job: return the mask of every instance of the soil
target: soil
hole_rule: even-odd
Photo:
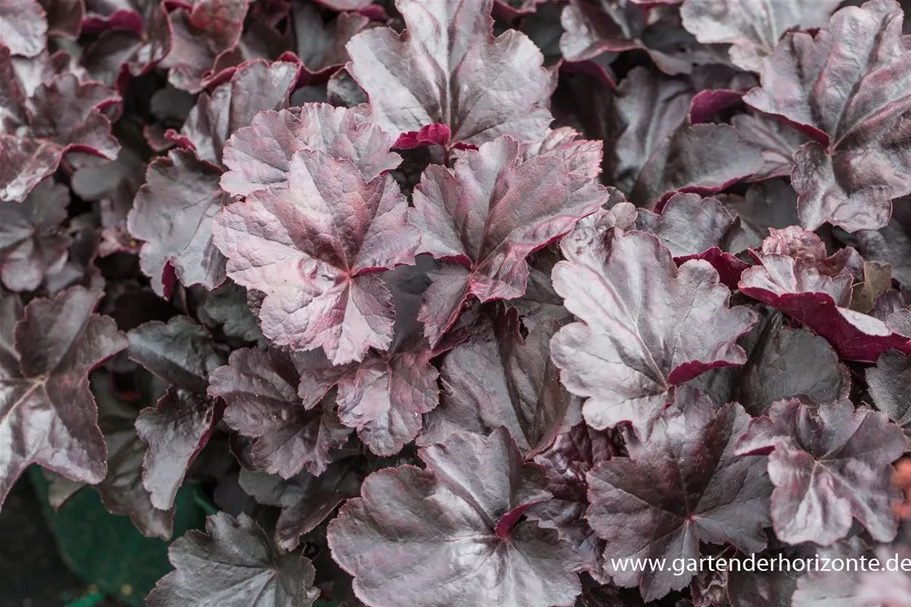
[[[54,539],[47,526],[32,487],[24,475],[13,488],[0,512],[0,590],[0,607],[65,607],[74,603],[80,598],[92,594],[93,589],[88,588],[70,572],[58,556]],[[92,607],[119,607],[119,603],[105,600]]]

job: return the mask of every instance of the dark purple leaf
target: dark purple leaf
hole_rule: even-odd
[[[626,0],[571,0],[562,13],[561,20],[565,32],[560,41],[560,48],[566,60],[572,62],[593,60],[600,65],[610,61],[610,56],[604,57],[605,53],[635,50],[646,51],[654,64],[663,72],[670,75],[691,73],[694,64],[717,62],[717,58],[709,49],[697,48],[695,39],[681,27],[679,18],[672,13],[648,13],[646,9]]]
[[[69,202],[69,193],[66,187],[56,183],[51,179],[47,179],[35,187],[22,203],[0,202],[0,277],[5,287],[14,291],[30,291],[38,288],[47,274],[53,274],[61,270],[66,260],[71,241],[60,225],[67,217],[66,209]]]
[[[776,487],[771,500],[772,519],[777,538],[792,544],[808,541],[827,546],[846,536],[854,518],[861,522],[874,539],[885,542],[894,538],[898,525],[890,504],[896,492],[890,485],[891,463],[900,457],[905,448],[905,439],[899,427],[890,423],[886,415],[863,407],[856,410],[849,400],[841,400],[828,405],[812,406],[795,399],[774,403],[767,416],[750,422],[750,428],[738,444],[737,451],[743,454],[769,454],[768,465],[769,476]]]
[[[847,397],[851,386],[850,375],[847,369],[839,364],[837,354],[826,340],[805,330],[789,328],[778,323],[771,323],[770,329],[762,334],[743,368],[734,400],[741,403],[753,415],[766,414],[769,406],[777,400],[801,397],[820,404],[829,403]]]
[[[908,397],[908,387],[911,380],[911,363],[909,357],[897,351],[888,351],[880,355],[876,362],[876,366],[866,369],[866,378],[870,394],[876,407],[888,415],[889,419],[901,426],[906,435],[911,436],[911,401]]]
[[[617,187],[628,194],[631,192],[639,173],[661,144],[668,137],[683,123],[695,91],[683,80],[662,77],[660,73],[637,66],[619,84],[615,106],[617,126],[619,132],[615,149],[616,161],[614,175]]]
[[[351,431],[339,422],[331,397],[320,406],[313,407],[338,380],[330,380],[317,389],[307,384],[308,391],[317,395],[311,402],[304,402],[298,394],[303,367],[276,351],[268,353],[255,349],[243,349],[233,352],[228,364],[212,373],[208,392],[210,396],[223,398],[227,404],[224,416],[225,422],[242,435],[257,439],[252,446],[252,459],[255,466],[264,472],[278,474],[283,478],[291,478],[304,469],[317,476],[323,473],[331,462],[329,450],[343,445]]]
[[[559,435],[548,449],[535,456],[534,461],[544,469],[548,488],[555,498],[532,507],[528,513],[529,517],[538,521],[540,526],[557,530],[561,537],[571,544],[581,558],[583,568],[598,581],[606,584],[610,578],[604,573],[604,541],[594,533],[585,515],[588,505],[588,487],[586,475],[589,471],[618,453],[610,435],[602,431],[594,430],[586,424],[582,423]]]
[[[168,323],[150,322],[130,331],[130,357],[163,380],[183,390],[198,393],[206,393],[209,375],[227,362],[225,355],[206,329],[184,316],[177,316]]]
[[[83,21],[83,31],[103,29],[95,42],[85,48],[81,61],[93,76],[109,86],[123,87],[127,81],[125,77],[129,75],[139,77],[149,72],[169,53],[172,43],[170,22],[165,8],[161,2],[137,0],[144,7],[140,12],[121,10],[112,13],[110,25],[99,24],[97,16],[90,16]]]
[[[432,124],[441,124],[449,127],[452,144],[480,145],[505,134],[526,142],[541,139],[552,119],[545,103],[551,92],[551,77],[543,65],[543,56],[531,40],[517,30],[508,30],[496,39],[492,37],[491,0],[464,0],[455,7],[447,0],[398,0],[395,5],[405,18],[406,30],[401,37],[389,28],[372,29],[354,36],[346,47],[351,57],[348,69],[370,98],[369,120],[397,137]]]
[[[39,0],[47,15],[48,31],[48,36],[58,36],[72,40],[77,40],[81,31],[81,24],[85,14],[85,8],[83,0]]]
[[[796,129],[783,122],[767,116],[750,114],[739,114],[731,119],[732,124],[744,139],[758,147],[763,155],[763,167],[751,177],[749,181],[760,181],[777,177],[789,177],[794,165],[793,156],[808,139]]]
[[[850,231],[880,228],[888,222],[891,211],[891,199],[911,193],[911,175],[908,171],[911,149],[904,141],[907,114],[911,97],[904,83],[907,63],[911,57],[901,38],[902,14],[900,6],[892,0],[873,0],[860,7],[847,7],[836,12],[829,23],[814,36],[800,32],[788,33],[761,68],[762,87],[747,94],[744,101],[757,109],[792,123],[813,139],[796,153],[792,182],[799,195],[800,219],[805,228],[814,229],[827,222]]]
[[[799,223],[796,204],[797,195],[784,179],[773,179],[750,185],[744,196],[728,195],[718,196],[727,209],[739,217],[740,229],[730,244],[731,250],[737,251],[760,246],[765,238],[769,237],[769,228],[781,229]]]
[[[175,87],[193,93],[202,91],[202,81],[210,72],[222,53],[232,51],[239,44],[244,19],[247,13],[249,0],[196,0],[186,8],[182,6],[168,13],[172,35],[171,49],[159,65],[169,70],[168,81]]]
[[[789,0],[686,0],[681,7],[681,16],[685,27],[702,43],[731,44],[730,51],[731,61],[743,70],[759,71],[763,59],[771,54],[782,35],[793,28],[812,29],[824,26],[828,20],[830,13],[840,4],[839,0],[815,0],[811,2],[795,2]]]
[[[693,192],[705,195],[720,191],[760,171],[763,165],[763,159],[759,149],[738,134],[732,126],[721,124],[707,124],[687,125],[683,124],[657,146],[642,168],[630,192],[630,201],[640,206],[653,206],[662,202],[675,192]]]
[[[209,375],[226,362],[226,355],[218,347],[206,329],[183,316],[177,316],[168,323],[150,322],[130,331],[130,357],[171,385],[155,407],[144,409],[136,421],[136,430],[140,438],[149,445],[143,465],[144,471],[143,482],[155,507],[164,510],[171,508],[186,471],[207,442],[219,417],[215,405],[206,395]]]
[[[565,391],[559,383],[557,370],[548,356],[550,339],[560,326],[555,322],[535,326],[522,338],[518,313],[513,310],[494,315],[482,322],[469,340],[456,347],[444,360],[442,367],[443,398],[440,406],[425,416],[425,428],[418,442],[421,446],[443,442],[450,435],[457,432],[472,432],[484,435],[501,426],[507,427],[523,453],[533,453],[550,446],[558,434],[566,431],[581,420],[578,399]]]
[[[654,235],[671,251],[676,263],[680,264],[691,259],[705,259],[718,271],[721,281],[730,288],[736,288],[741,272],[749,266],[727,251],[737,252],[730,245],[740,239],[740,224],[717,199],[703,198],[696,194],[675,194],[664,204],[660,214],[639,209],[636,221],[636,228]]]
[[[99,412],[99,426],[104,435],[107,453],[107,476],[95,487],[106,509],[112,513],[129,516],[134,525],[146,536],[169,541],[173,531],[174,509],[160,510],[152,503],[151,495],[143,483],[143,461],[148,452],[147,446],[138,436],[134,426],[137,412],[129,403],[122,401],[113,391],[112,376],[100,373],[92,378],[92,391],[98,402]]]
[[[372,0],[314,0],[315,2],[335,11],[356,11],[368,8],[371,4]]]
[[[506,136],[460,155],[454,170],[435,165],[427,168],[414,192],[414,208],[409,211],[409,221],[422,232],[422,241],[417,253],[427,253],[448,263],[434,277],[434,283],[427,291],[419,319],[425,323],[425,334],[433,346],[456,321],[465,302],[472,298],[485,302],[498,299],[514,299],[524,294],[528,277],[527,256],[570,231],[579,219],[595,211],[608,199],[609,191],[595,182],[590,176],[597,173],[597,155],[576,144],[565,150],[559,146],[527,159],[525,146]]]
[[[169,547],[169,558],[176,570],[161,579],[147,599],[149,607],[177,607],[185,604],[203,607],[311,607],[319,595],[319,590],[314,588],[315,570],[309,559],[296,554],[280,555],[262,529],[247,515],[241,513],[236,520],[224,512],[206,518],[206,533],[192,530]]]
[[[368,181],[399,165],[401,158],[390,150],[394,141],[393,137],[370,123],[358,124],[354,111],[323,104],[307,104],[302,107],[278,112],[266,111],[254,116],[251,126],[237,131],[225,145],[223,162],[229,168],[222,179],[222,187],[232,194],[245,196],[257,190],[288,182],[291,160],[295,153],[302,150],[320,151],[340,160],[348,160],[354,163]]]
[[[566,307],[581,321],[560,329],[550,345],[555,364],[562,370],[561,379],[566,389],[586,399],[582,411],[587,423],[600,430],[628,421],[641,436],[646,436],[652,423],[671,399],[673,388],[714,367],[744,364],[747,356],[735,341],[757,321],[756,313],[743,306],[729,308],[730,293],[708,261],[690,260],[677,268],[668,249],[652,236],[639,232],[624,234],[615,229],[601,235],[564,241],[563,250],[568,260],[558,263],[553,272],[554,288],[564,298]]]
[[[328,538],[334,560],[355,577],[354,589],[359,598],[370,604],[408,604],[417,607],[493,603],[534,607],[570,604],[581,589],[574,568],[575,560],[567,545],[559,540],[555,531],[542,529],[530,521],[519,521],[527,508],[550,498],[538,468],[524,464],[520,452],[504,427],[485,437],[474,434],[454,434],[443,444],[420,449],[419,453],[428,468],[424,470],[408,465],[375,472],[364,481],[360,498],[349,500],[329,526]]]
[[[742,101],[743,92],[729,89],[709,89],[698,92],[693,98],[687,114],[688,122],[691,124],[710,123],[716,114],[736,105]]]
[[[246,290],[231,282],[227,282],[220,287],[209,293],[204,304],[199,311],[201,320],[210,327],[219,326],[226,336],[233,337],[248,342],[257,342],[265,346],[265,339],[248,304]]]
[[[382,456],[391,456],[400,451],[404,445],[413,441],[422,427],[422,416],[433,410],[439,404],[438,373],[429,361],[439,353],[424,345],[412,349],[402,349],[388,353],[369,352],[355,370],[341,379],[338,385],[338,412],[341,422],[349,427],[357,429],[358,437],[373,452]]]
[[[251,193],[244,202],[232,204],[216,217],[213,232],[215,243],[228,259],[227,274],[238,284],[267,294],[259,314],[262,332],[275,343],[303,350],[322,347],[335,365],[363,359],[369,348],[387,349],[391,342],[394,313],[390,295],[376,272],[412,262],[420,234],[405,219],[407,203],[393,178],[387,175],[367,183],[352,161],[336,159],[322,151],[299,151],[291,158],[288,183]]]
[[[74,480],[97,483],[104,479],[106,471],[104,440],[97,424],[97,408],[86,376],[95,368],[128,346],[126,336],[119,332],[111,319],[92,314],[101,294],[75,286],[52,299],[36,299],[29,304],[14,331],[14,336],[9,332],[21,311],[16,302],[2,305],[4,354],[0,359],[0,384],[3,388],[3,415],[0,419],[0,438],[5,446],[0,464],[0,506],[16,480],[29,465],[35,463]],[[15,295],[4,295],[6,301]]]
[[[324,81],[348,61],[348,54],[345,47],[349,40],[356,34],[368,27],[371,22],[367,16],[355,13],[341,13],[326,24],[316,7],[308,4],[293,4],[291,10],[296,46],[296,53],[303,63],[307,81],[313,83]]]
[[[223,149],[227,140],[239,129],[250,125],[260,111],[279,110],[287,106],[290,94],[297,81],[300,69],[297,63],[278,61],[270,63],[261,60],[249,61],[234,72],[230,80],[218,85],[211,93],[205,92],[201,94],[176,138],[183,147],[187,147],[195,152],[199,160],[221,166]]]
[[[275,542],[282,550],[289,551],[296,549],[299,544],[301,536],[310,532],[322,523],[342,502],[359,494],[362,478],[356,471],[350,461],[341,461],[330,465],[320,476],[316,477],[304,471],[289,479],[285,480],[277,476],[241,470],[239,480],[241,487],[259,503],[281,507],[281,513],[276,523]]]
[[[587,516],[593,528],[605,542],[605,565],[615,584],[624,587],[639,585],[644,600],[652,600],[684,586],[692,575],[692,571],[676,577],[669,570],[649,569],[635,571],[614,565],[612,559],[637,558],[699,558],[700,543],[731,544],[745,552],[755,552],[765,547],[766,539],[761,527],[768,524],[769,483],[765,470],[765,458],[736,456],[735,443],[747,428],[750,418],[737,403],[730,403],[716,410],[709,400],[689,390],[683,401],[667,410],[656,420],[651,438],[643,443],[630,436],[627,445],[630,457],[613,457],[588,473],[590,507]]]
[[[36,58],[29,64],[14,64],[8,49],[0,44],[0,72],[5,78],[0,93],[0,201],[22,202],[35,186],[56,171],[62,159],[68,152],[76,151],[114,160],[119,150],[119,143],[111,136],[109,120],[100,110],[120,101],[118,94],[97,82],[83,82],[73,73],[56,73],[54,65],[48,65],[46,56]],[[55,55],[51,60],[64,56]]]
[[[160,157],[149,164],[145,183],[139,191],[127,221],[129,231],[135,238],[146,241],[141,250],[140,261],[143,272],[150,276],[153,288],[160,294],[169,294],[164,285],[165,271],[172,271],[184,286],[199,284],[209,289],[217,288],[225,279],[225,259],[212,242],[213,217],[226,205],[231,202],[231,197],[219,187],[222,170],[196,158],[192,152],[171,151],[167,158]]]
[[[892,218],[886,226],[878,230],[861,230],[856,233],[858,249],[866,260],[890,264],[893,277],[905,287],[911,287],[911,206],[908,198],[897,201]]]
[[[214,404],[203,395],[183,390],[172,386],[153,408],[144,410],[136,421],[136,433],[149,447],[143,459],[143,485],[150,495],[152,504],[159,509],[171,508],[189,467],[206,444],[218,419]]]

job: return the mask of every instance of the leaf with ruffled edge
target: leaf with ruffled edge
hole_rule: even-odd
[[[382,173],[396,168],[401,161],[400,156],[390,151],[394,138],[374,125],[367,123],[359,124],[353,111],[324,104],[307,104],[301,107],[287,110],[261,112],[253,118],[251,126],[239,129],[227,142],[224,149],[223,161],[228,170],[222,178],[221,185],[230,194],[245,196],[256,190],[286,182],[289,176],[291,158],[300,150],[319,150],[339,159],[347,159],[353,162],[368,182]]]
[[[73,73],[55,73],[52,66],[36,65],[33,71],[17,71],[13,65],[9,50],[0,43],[0,74],[4,74],[0,127],[0,202],[22,202],[40,182],[54,173],[65,155],[72,150],[114,160],[121,146],[111,134],[111,123],[101,110],[120,101],[120,95],[98,82],[83,82]],[[49,59],[39,57],[34,61],[41,63]],[[30,81],[37,75],[41,80]]]
[[[336,159],[324,152],[307,150],[297,152],[291,160],[287,184],[251,193],[245,201],[228,206],[214,219],[213,240],[228,259],[227,274],[238,284],[267,294],[259,314],[262,332],[276,344],[305,350],[322,347],[335,365],[362,360],[370,346],[384,351],[391,343],[394,313],[389,293],[377,272],[412,262],[420,234],[405,221],[407,202],[393,178],[387,174],[368,183],[352,161]]]
[[[10,50],[13,54],[31,57],[40,53],[46,48],[46,36],[48,29],[48,24],[45,11],[37,0],[7,0],[0,7],[0,39]]]
[[[168,14],[172,35],[171,48],[159,65],[168,70],[168,81],[175,87],[191,93],[199,93],[203,87],[203,80],[211,71],[223,54],[233,51],[239,43],[250,0],[197,0],[187,7],[179,5]]]
[[[711,44],[732,44],[729,51],[733,64],[744,70],[758,71],[764,58],[771,55],[777,43],[784,33],[792,29],[815,29],[825,25],[832,11],[840,4],[840,0],[814,0],[810,2],[795,2],[789,0],[686,0],[680,9],[684,27],[693,34],[699,42]]]
[[[768,473],[775,486],[771,501],[771,511],[776,537],[791,544],[810,541],[827,547],[847,535],[854,519],[860,522],[875,540],[886,543],[895,537],[898,523],[892,508],[892,500],[898,496],[890,482],[892,463],[902,455],[906,442],[900,428],[890,422],[885,414],[863,407],[856,409],[849,399],[815,407],[794,399],[774,403],[767,416],[753,420],[737,447],[739,454],[768,454]]]
[[[582,588],[574,571],[576,558],[553,530],[542,529],[521,517],[528,508],[549,498],[540,470],[523,462],[522,456],[505,427],[486,437],[474,434],[454,434],[443,444],[420,449],[419,454],[427,467],[423,470],[410,465],[380,470],[365,479],[359,498],[349,500],[328,527],[328,539],[334,560],[355,577],[354,590],[358,597],[370,604],[408,604],[417,607],[441,607],[454,604],[477,605],[489,603],[533,607],[571,604]]]
[[[235,519],[222,511],[206,519],[206,532],[192,530],[169,546],[169,558],[175,569],[159,581],[146,600],[150,607],[176,607],[180,605],[192,605],[200,607],[311,607],[321,593],[314,586],[315,570],[310,560],[296,554],[280,555],[263,530],[247,515],[241,514]]]
[[[668,402],[672,401],[674,388],[712,368],[744,364],[747,355],[736,342],[758,319],[754,311],[744,306],[729,307],[730,293],[708,262],[694,259],[676,267],[669,250],[654,237],[636,230],[625,234],[614,228],[605,234],[577,235],[562,246],[567,261],[558,262],[553,271],[554,288],[564,299],[565,306],[580,320],[561,329],[551,342],[551,355],[561,371],[562,384],[571,392],[586,399],[582,413],[589,424],[600,430],[628,421],[643,438]]]
[[[642,442],[628,436],[628,457],[615,457],[588,472],[589,498],[588,521],[605,543],[604,560],[615,584],[624,587],[638,586],[645,601],[660,598],[670,591],[682,588],[694,574],[691,570],[679,576],[666,569],[627,570],[612,565],[615,559],[645,558],[686,559],[700,558],[700,543],[731,544],[746,553],[762,550],[767,542],[762,527],[769,523],[768,506],[771,489],[765,470],[765,458],[737,456],[734,445],[747,428],[750,418],[739,404],[729,403],[716,410],[709,400],[688,389],[682,400],[659,417],[649,440]]]
[[[186,286],[200,284],[211,290],[223,283],[225,278],[225,258],[212,242],[213,218],[232,198],[218,186],[223,172],[220,164],[223,144],[236,130],[247,125],[259,111],[278,109],[287,105],[290,91],[296,81],[299,67],[293,63],[253,61],[236,71],[231,80],[218,86],[213,92],[200,95],[179,136],[185,150],[172,150],[168,156],[155,159],[148,165],[145,183],[139,191],[127,219],[127,227],[135,238],[145,241],[140,254],[141,269],[152,279],[152,288],[161,295],[169,296],[176,279]]]
[[[894,0],[873,0],[860,7],[841,8],[815,36],[801,32],[787,33],[761,69],[762,86],[748,93],[743,100],[756,109],[787,121],[803,131],[813,140],[800,147],[795,156],[791,182],[799,194],[799,212],[803,227],[812,230],[827,222],[850,231],[880,228],[889,221],[892,199],[911,193],[911,146],[907,146],[907,114],[911,107],[911,71],[907,70],[911,54],[902,38],[902,9]]]
[[[331,398],[317,405],[337,381],[342,370],[328,371],[323,378],[317,373],[307,372],[307,360],[315,357],[296,356],[291,359],[275,350],[266,352],[256,349],[240,349],[232,353],[228,364],[214,371],[210,376],[209,395],[222,398],[227,404],[223,420],[241,435],[257,439],[252,446],[251,456],[256,469],[288,479],[305,469],[315,476],[320,476],[331,462],[330,449],[342,446],[352,431],[340,423]],[[302,373],[309,381],[301,382]]]
[[[92,370],[128,346],[127,337],[118,331],[113,320],[92,313],[101,297],[99,292],[73,287],[51,299],[35,299],[28,305],[18,324],[13,324],[22,312],[16,301],[3,307],[3,352],[0,358],[0,444],[6,445],[0,454],[0,506],[19,475],[30,465],[36,463],[73,480],[96,483],[104,479],[106,471],[104,438],[97,424],[97,407],[87,377]]]
[[[414,208],[409,211],[409,222],[421,229],[422,241],[418,251],[447,262],[433,277],[435,281],[427,291],[419,318],[425,325],[425,335],[434,346],[457,319],[465,303],[472,297],[484,302],[499,299],[516,299],[524,294],[528,277],[527,256],[570,231],[578,220],[598,209],[609,198],[609,191],[589,176],[599,170],[588,165],[597,158],[585,153],[579,167],[572,160],[578,150],[565,154],[558,148],[526,159],[522,144],[508,137],[502,137],[475,150],[463,152],[453,170],[436,164],[427,168],[414,192]]]
[[[321,524],[346,499],[358,496],[362,479],[352,462],[343,460],[332,464],[318,477],[304,471],[289,479],[283,479],[279,476],[263,474],[241,469],[239,477],[239,485],[259,503],[280,507],[281,512],[275,526],[275,542],[282,550],[289,551],[296,549],[302,535],[307,534]]]
[[[177,316],[166,324],[158,321],[146,323],[129,332],[130,346],[130,357],[170,385],[154,408],[143,409],[136,422],[137,434],[150,446],[144,460],[144,485],[151,495],[152,502],[157,508],[166,509],[172,507],[178,490],[189,467],[207,442],[220,416],[216,403],[206,397],[209,374],[226,363],[227,357],[206,329],[184,316]]]
[[[579,399],[565,391],[559,382],[558,373],[549,356],[549,341],[560,326],[555,322],[546,322],[529,329],[523,338],[518,312],[514,309],[499,312],[484,318],[472,332],[471,337],[448,354],[442,364],[443,397],[440,406],[424,416],[425,427],[418,441],[419,446],[442,442],[450,435],[457,432],[471,432],[486,435],[501,425],[507,427],[523,452],[529,455],[548,447],[558,434],[567,430],[581,420]]]
[[[852,250],[845,249],[830,258],[826,258],[824,246],[815,234],[794,227],[783,231],[772,230],[772,235],[764,243],[762,253],[756,252],[753,256],[761,263],[744,271],[739,284],[740,291],[746,295],[778,309],[801,322],[816,333],[828,340],[842,358],[865,362],[874,362],[881,353],[892,348],[911,353],[911,338],[900,334],[878,318],[849,309],[851,290],[854,278],[844,264]],[[782,238],[794,238],[799,244],[790,243],[782,249]],[[803,235],[795,235],[795,230]]]
[[[46,275],[60,272],[67,259],[71,239],[60,226],[67,218],[67,206],[70,200],[69,192],[65,186],[55,183],[51,177],[36,186],[22,203],[0,202],[0,277],[5,287],[14,291],[30,291],[38,288]]]
[[[544,469],[547,481],[546,487],[555,498],[534,506],[527,512],[530,518],[538,521],[540,526],[557,530],[561,537],[571,544],[581,559],[584,570],[601,583],[607,584],[611,578],[605,573],[604,558],[605,542],[593,531],[586,516],[588,505],[588,495],[587,472],[619,453],[607,432],[595,430],[583,422],[558,436],[548,448],[535,456],[533,461]]]
[[[459,144],[477,146],[504,134],[526,142],[544,137],[552,118],[545,104],[551,92],[551,76],[543,66],[543,56],[533,42],[517,30],[509,30],[493,39],[491,12],[493,0],[466,0],[456,3],[445,0],[397,0],[396,6],[403,16],[407,27],[401,36],[389,28],[372,29],[354,36],[347,46],[351,60],[346,68],[369,96],[368,119],[398,138],[432,124],[444,124],[451,133],[450,145]]]
[[[705,259],[718,271],[721,281],[731,289],[735,289],[742,273],[749,265],[732,255],[732,244],[738,238],[740,231],[739,223],[716,198],[703,198],[696,194],[675,194],[663,206],[660,213],[639,209],[635,228],[655,235],[670,250],[676,263],[680,264],[691,259]]]

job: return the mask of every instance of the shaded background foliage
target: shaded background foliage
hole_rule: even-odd
[[[689,0],[7,0],[0,12],[0,502],[29,465],[42,466],[51,507],[59,508],[80,491],[95,491],[110,513],[127,516],[145,536],[173,540],[177,491],[193,483],[221,510],[171,544],[169,572],[148,596],[148,605],[416,605],[736,607],[911,604],[906,572],[811,573],[623,571],[616,559],[909,554],[908,387],[911,382],[911,216],[911,58],[904,7],[895,1]]]

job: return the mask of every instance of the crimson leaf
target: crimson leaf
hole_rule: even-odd
[[[555,531],[542,529],[530,521],[519,521],[527,508],[551,497],[542,487],[541,471],[524,463],[520,452],[504,427],[486,437],[474,434],[455,434],[442,444],[421,449],[418,454],[428,467],[424,470],[409,465],[377,471],[365,479],[360,498],[349,500],[329,526],[328,537],[334,560],[355,577],[354,589],[359,598],[370,604],[407,604],[419,607],[495,603],[541,607],[570,604],[581,588],[573,571],[574,559],[567,546],[559,540]]]

